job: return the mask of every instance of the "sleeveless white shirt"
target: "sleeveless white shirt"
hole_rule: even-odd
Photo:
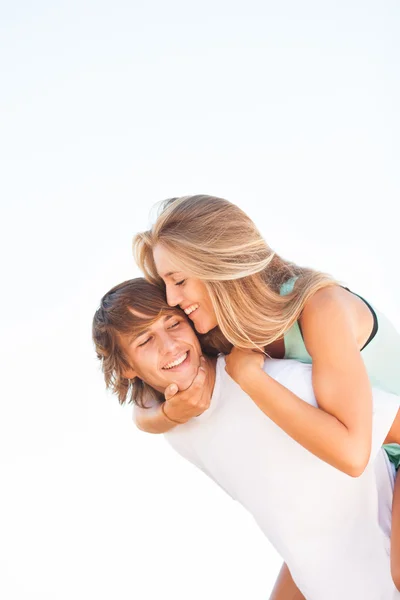
[[[250,512],[264,533],[287,564],[297,585],[308,600],[387,600],[399,597],[390,577],[389,540],[378,524],[378,497],[374,466],[375,458],[379,456],[380,473],[389,486],[389,473],[380,448],[393,422],[400,403],[399,397],[374,389],[373,446],[370,463],[361,477],[352,478],[320,460],[293,440],[267,417],[226,373],[224,356],[217,360],[215,385],[209,409],[199,416],[163,435],[177,452],[201,469]],[[312,388],[311,366],[294,361],[268,359],[264,366],[264,371],[311,405],[317,406]]]

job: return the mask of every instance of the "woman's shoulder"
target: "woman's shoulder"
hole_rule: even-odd
[[[330,311],[334,312],[338,311],[349,310],[353,303],[354,294],[353,294],[348,290],[338,284],[331,284],[319,289],[306,300],[303,311],[313,312],[316,311]]]
[[[315,349],[328,345],[331,349],[335,343],[339,347],[349,346],[362,347],[368,337],[373,326],[373,317],[367,304],[358,296],[340,285],[331,285],[316,291],[305,303],[299,321],[307,348],[311,355]]]
[[[320,327],[323,323],[330,323],[332,327],[337,320],[346,321],[350,326],[352,322],[357,322],[357,307],[359,298],[344,288],[339,285],[334,284],[322,288],[318,290],[309,298],[305,302],[300,318],[301,325],[303,326],[307,323],[313,324],[316,328]]]

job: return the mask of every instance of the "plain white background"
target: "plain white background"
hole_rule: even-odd
[[[248,514],[202,474],[172,451],[161,436],[144,435],[133,427],[130,407],[122,407],[105,391],[91,341],[91,319],[101,297],[114,284],[138,275],[131,253],[132,234],[148,227],[151,207],[159,200],[181,194],[206,193],[229,198],[254,218],[270,245],[284,257],[331,273],[381,308],[399,327],[398,234],[400,103],[400,8],[397,1],[310,1],[185,2],[181,1],[47,2],[0,3],[0,111],[1,279],[0,560],[0,596],[8,600],[133,599],[267,599],[281,561]]]

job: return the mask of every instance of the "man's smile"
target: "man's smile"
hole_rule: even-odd
[[[190,351],[185,351],[172,360],[165,364],[162,368],[163,370],[176,371],[186,367],[186,366],[190,361],[189,362],[189,357]]]

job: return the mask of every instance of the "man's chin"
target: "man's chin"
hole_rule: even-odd
[[[165,389],[170,385],[174,383],[178,386],[179,393],[180,392],[185,391],[190,388],[195,378],[197,373],[192,373],[189,375],[183,376],[179,377],[178,374],[175,378],[171,379],[170,383],[167,384],[163,392],[164,394]]]

